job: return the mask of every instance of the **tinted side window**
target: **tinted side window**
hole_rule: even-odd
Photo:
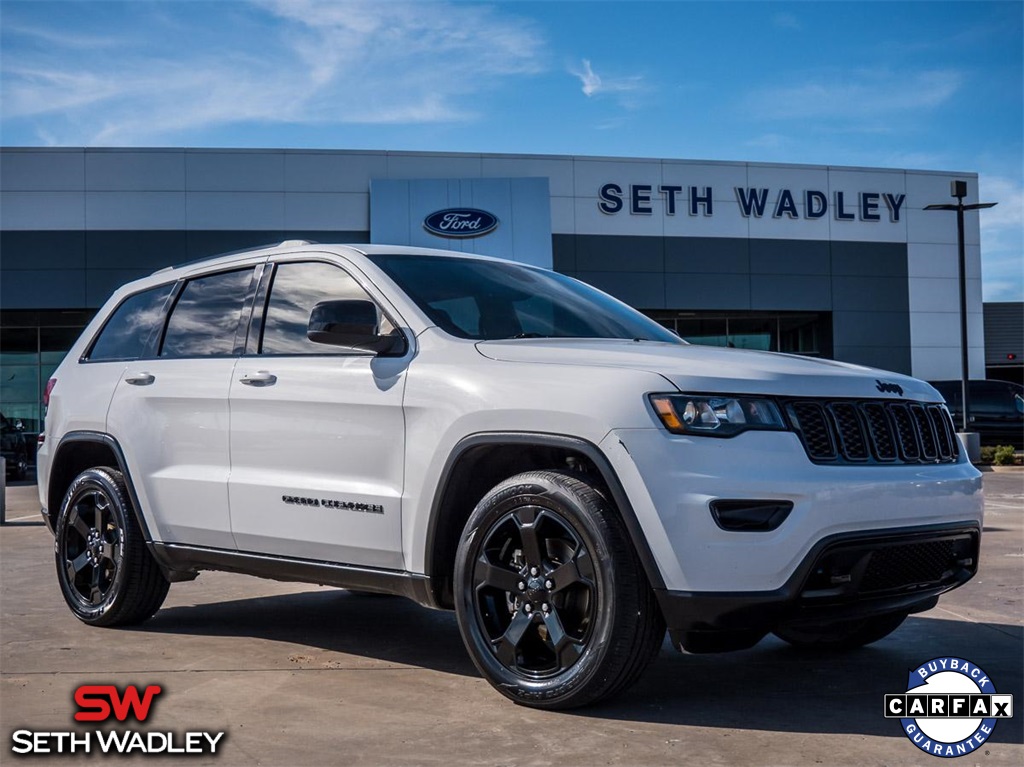
[[[311,341],[307,337],[308,322],[312,310],[317,303],[330,300],[373,300],[349,274],[337,266],[320,262],[278,264],[271,287],[260,352],[264,354],[329,354],[338,352],[337,348]],[[394,328],[378,309],[382,335],[391,332]]]
[[[87,359],[94,361],[136,359],[144,354],[154,334],[158,332],[162,323],[164,305],[173,288],[173,283],[135,294],[124,301],[115,311],[104,326],[94,343]]]
[[[230,355],[234,352],[235,337],[246,296],[249,290],[253,269],[247,268],[243,270],[216,274],[191,280],[187,283],[170,316],[160,355],[164,357],[180,357]]]

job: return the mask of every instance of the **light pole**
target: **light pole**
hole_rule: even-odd
[[[963,199],[967,193],[967,182],[955,179],[951,184],[951,196],[957,199],[957,204],[932,204],[925,206],[925,210],[955,211],[957,215],[959,274],[961,357],[962,414],[961,433],[965,435],[969,432],[969,396],[968,391],[969,367],[967,309],[964,216],[965,210],[976,210],[994,207],[998,203],[984,203],[964,204]],[[979,456],[973,455],[969,438],[965,436],[961,438],[971,460],[976,460]]]

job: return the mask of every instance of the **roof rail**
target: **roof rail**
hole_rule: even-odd
[[[314,241],[302,239],[292,239],[283,241],[279,243],[273,243],[245,248],[211,255],[161,268],[152,273],[154,275],[202,263],[219,258],[259,251],[274,247],[295,247],[314,244],[318,244]]]

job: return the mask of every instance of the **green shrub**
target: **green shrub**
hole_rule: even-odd
[[[980,455],[980,462],[984,464],[989,464],[993,463],[995,457],[996,447],[992,446],[985,446],[981,448]]]
[[[1011,465],[1015,464],[1015,450],[1012,446],[1006,445],[996,447],[994,452],[993,463],[1000,466]]]

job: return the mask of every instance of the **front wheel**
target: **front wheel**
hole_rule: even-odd
[[[905,611],[869,617],[861,619],[813,626],[780,627],[773,632],[776,636],[797,648],[822,651],[839,651],[855,649],[879,641],[893,632],[904,622],[908,615]]]
[[[87,624],[98,626],[127,625],[144,621],[159,609],[168,591],[169,583],[150,554],[133,512],[122,473],[109,468],[92,468],[83,472],[73,481],[64,498],[56,524],[55,556],[58,579],[64,599],[75,616]]]
[[[598,489],[575,476],[553,470],[520,474],[497,485],[480,501],[467,522],[458,551],[455,575],[457,616],[463,639],[477,668],[494,687],[515,702],[537,708],[566,709],[589,704],[618,693],[634,683],[659,650],[666,629],[652,591],[618,515]]]

